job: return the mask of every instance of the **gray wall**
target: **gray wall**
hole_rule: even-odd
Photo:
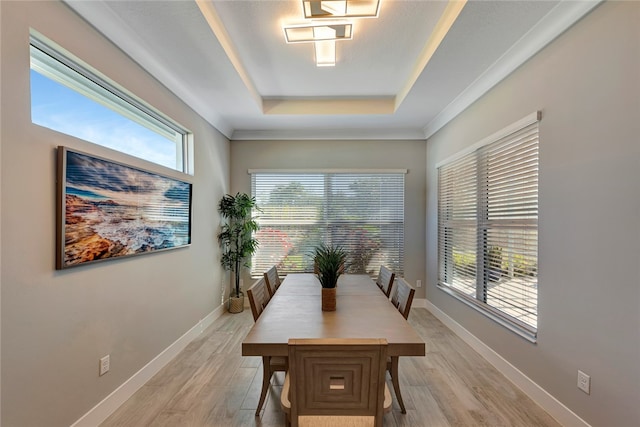
[[[2,425],[7,426],[69,426],[208,314],[221,304],[221,282],[225,276],[218,264],[219,252],[215,236],[218,225],[216,214],[217,201],[229,188],[229,142],[185,105],[60,2],[8,2],[2,1],[1,30],[2,153],[1,158],[2,250]],[[191,247],[55,272],[55,146],[64,145],[163,173],[181,175],[156,165],[122,155],[32,124],[30,118],[29,57],[29,26],[52,39],[193,132],[195,136],[195,176],[187,178],[194,183],[193,240]],[[98,358],[111,354],[111,371],[98,378]]]
[[[408,173],[405,177],[405,278],[414,285],[417,279],[424,281],[425,274],[424,265],[425,167],[426,146],[424,141],[373,141],[346,140],[342,141],[231,141],[231,184],[233,192],[239,191],[250,193],[251,189],[249,169],[303,169],[307,168],[380,169],[407,169]],[[424,286],[416,291],[416,298],[424,298]],[[246,290],[251,280],[246,273],[243,278]]]
[[[640,126],[640,2],[611,2],[599,7],[428,140],[427,157],[427,296],[429,300],[593,426],[640,426],[640,234]],[[437,180],[435,165],[449,156],[535,110],[542,110],[543,116],[540,126],[539,309],[538,344],[532,344],[509,332],[436,288],[437,272]],[[592,376],[591,396],[575,387],[578,368]]]
[[[69,10],[57,2],[4,2],[0,2],[1,36],[0,172],[1,246],[2,423],[6,426],[59,426],[71,424],[220,304],[221,282],[229,284],[218,263],[216,205],[223,192],[250,191],[248,168],[407,168],[406,211],[406,275],[409,280],[427,279],[426,297],[593,426],[639,426],[640,343],[639,158],[640,4],[631,2],[607,3],[593,12],[430,139],[426,148],[423,141],[237,141],[229,142]],[[65,145],[161,172],[169,171],[30,124],[28,35],[30,26],[56,41],[195,133],[194,222],[192,247],[58,272],[54,271],[55,215],[55,146]],[[539,341],[533,346],[437,290],[436,185],[434,164],[538,108],[544,112],[541,124]],[[592,375],[592,393],[589,397],[576,388],[577,368]],[[103,377],[97,377],[98,358],[111,353],[111,371]]]

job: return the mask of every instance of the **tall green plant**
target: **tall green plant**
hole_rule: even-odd
[[[221,225],[221,230],[217,237],[223,252],[221,259],[221,264],[225,269],[233,272],[235,277],[235,296],[240,297],[240,273],[241,267],[250,267],[251,256],[258,248],[258,241],[253,237],[253,233],[258,230],[258,224],[252,216],[252,209],[259,210],[255,198],[243,193],[238,193],[234,196],[227,194],[219,201],[218,210],[225,222]]]
[[[317,271],[319,279],[323,288],[333,288],[336,286],[338,278],[342,273],[344,271],[347,254],[345,250],[338,246],[327,245],[321,244],[315,248],[313,256],[314,260],[315,268]]]

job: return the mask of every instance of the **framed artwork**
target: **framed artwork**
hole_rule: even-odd
[[[60,146],[58,150],[57,205],[57,240],[56,269],[63,269],[90,263],[188,246],[191,242],[191,222],[192,184],[181,180],[136,168]]]

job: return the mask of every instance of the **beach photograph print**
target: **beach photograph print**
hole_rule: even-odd
[[[191,243],[191,184],[178,180],[70,150],[65,147],[58,147],[59,217],[57,270],[93,262],[181,247]]]

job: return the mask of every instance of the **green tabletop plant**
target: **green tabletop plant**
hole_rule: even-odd
[[[314,269],[317,273],[321,284],[323,288],[335,288],[338,278],[344,271],[347,253],[342,247],[338,246],[321,244],[315,248],[313,257],[314,261]]]
[[[318,276],[322,289],[322,311],[336,311],[336,287],[339,276],[344,272],[347,255],[346,251],[339,246],[321,244],[314,249],[313,257],[314,263],[314,270]]]

